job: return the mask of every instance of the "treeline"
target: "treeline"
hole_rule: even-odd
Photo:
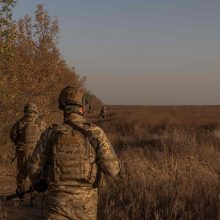
[[[16,0],[0,0],[0,98],[1,102],[0,107],[0,137],[2,141],[2,134],[8,131],[11,125],[20,114],[26,102],[33,102],[37,104],[44,115],[47,116],[47,120],[54,120],[57,108],[57,97],[62,87],[75,81],[82,81],[73,69],[69,68],[61,57],[60,52],[57,46],[58,40],[59,28],[57,18],[51,18],[46,10],[44,10],[43,5],[37,5],[36,11],[32,17],[28,15],[17,21],[13,20],[12,11],[16,4]]]

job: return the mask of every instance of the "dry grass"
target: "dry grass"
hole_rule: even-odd
[[[136,107],[110,106],[110,114],[106,120],[100,122],[100,126],[104,129],[110,138],[120,158],[122,167],[121,174],[114,179],[110,178],[106,179],[106,185],[100,190],[99,213],[99,219],[132,219],[130,220],[150,219],[220,219],[220,202],[219,198],[220,192],[220,156],[219,121],[218,116],[220,112],[220,107]],[[5,145],[0,154],[0,159],[1,163],[0,170],[1,189],[11,192],[15,183],[15,164],[10,164],[10,159],[13,155],[13,149]],[[4,207],[0,205],[1,215],[6,214]],[[94,120],[98,113],[93,112],[92,119]]]
[[[220,107],[128,107],[112,106],[111,111],[110,120],[101,123],[101,125],[108,134],[117,151],[120,156],[122,167],[122,172],[116,180],[107,180],[109,187],[101,189],[100,211],[99,219],[220,219],[220,203],[219,199],[220,191],[219,177],[220,171],[220,142],[218,139],[219,132],[218,127],[219,119],[216,118],[220,111]]]

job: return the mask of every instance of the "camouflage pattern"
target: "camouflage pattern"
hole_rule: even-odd
[[[24,107],[24,111],[23,109],[24,113],[25,113],[31,112],[32,111],[36,113],[37,115],[38,113],[38,109],[36,104],[32,103],[27,103]]]
[[[93,184],[96,178],[97,166],[95,162],[96,157],[94,148],[89,141],[89,133],[85,132],[86,130],[82,129],[81,131],[82,127],[76,127],[75,124],[68,124],[72,122],[68,121],[62,124],[56,128],[54,130],[56,136],[55,143],[53,143],[53,150],[50,154],[50,158],[51,170],[52,171],[51,176],[53,182],[57,182],[61,181],[67,185],[72,185],[76,182],[85,182]]]
[[[49,185],[47,202],[46,219],[82,219],[93,220],[97,219],[97,209],[98,197],[97,190],[94,186],[95,178],[92,182],[83,180],[68,181],[60,179],[57,180],[53,178],[54,168],[54,162],[53,153],[57,137],[57,130],[61,129],[66,130],[71,129],[66,123],[69,121],[74,124],[90,133],[89,140],[96,152],[96,161],[94,165],[98,167],[100,171],[106,175],[113,176],[117,175],[120,169],[119,162],[110,142],[102,129],[86,121],[85,118],[78,114],[72,113],[64,117],[64,123],[55,128],[50,128],[45,131],[40,140],[31,158],[29,166],[30,176],[33,182],[36,183],[43,172],[47,172],[47,181]],[[68,165],[61,168],[68,170],[68,173],[72,171],[68,169]]]
[[[29,180],[28,175],[28,170],[27,165],[31,155],[34,149],[35,148],[40,137],[42,132],[46,129],[46,124],[42,119],[38,118],[38,117],[37,113],[29,115],[27,111],[25,115],[25,116],[16,122],[14,126],[13,126],[11,130],[10,135],[11,140],[15,143],[16,147],[17,161],[17,189],[22,192],[26,189],[27,189]]]
[[[97,214],[98,196],[97,189],[89,187],[71,187],[65,186],[65,190],[61,185],[60,188],[52,185],[46,199],[45,219],[52,220],[77,220],[93,220],[97,219]]]
[[[61,92],[59,98],[59,108],[63,110],[67,105],[71,105],[82,106],[84,105],[83,100],[83,98],[85,91],[81,84],[76,84],[73,86],[69,86],[64,88]]]
[[[17,175],[16,180],[17,184],[17,188],[20,192],[24,192],[29,186],[30,185],[28,177],[28,167],[27,169],[28,162],[31,156],[32,152],[33,151],[17,151]]]

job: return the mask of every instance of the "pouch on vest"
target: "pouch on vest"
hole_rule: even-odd
[[[90,143],[87,137],[78,130],[76,130],[69,126],[64,126],[68,129],[60,130],[58,128],[56,143],[53,149],[53,161],[54,165],[53,172],[54,181],[57,182],[62,181],[67,182],[71,182],[88,183],[93,184],[95,181],[97,171],[97,167],[95,161],[96,154],[94,148]]]
[[[31,122],[33,121],[29,122],[27,122],[23,129],[21,140],[21,142],[25,143],[26,144],[36,144],[38,142],[40,135],[40,131],[39,126],[35,121]]]

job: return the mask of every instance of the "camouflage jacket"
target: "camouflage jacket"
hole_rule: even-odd
[[[118,174],[120,170],[120,166],[119,161],[111,144],[109,140],[103,130],[97,126],[93,124],[87,122],[85,118],[77,114],[72,113],[63,120],[66,121],[70,121],[80,127],[85,127],[86,125],[88,131],[92,134],[89,140],[94,147],[96,151],[96,162],[98,166],[102,173],[109,176],[114,176]],[[51,173],[50,172],[50,152],[51,152],[55,142],[56,136],[55,128],[51,127],[46,130],[43,134],[35,150],[32,155],[29,165],[29,169],[30,177],[33,183],[36,183],[39,178],[41,174],[45,172],[45,168],[46,166],[47,179],[50,178]],[[57,127],[67,126],[62,124]]]
[[[19,150],[24,150],[27,146],[25,145],[27,144],[23,142],[21,136],[22,138],[22,133],[24,129],[24,128],[28,122],[26,118],[24,117],[23,117],[17,121],[13,126],[10,132],[10,138],[16,146],[16,149]],[[38,125],[40,131],[39,136],[39,139],[41,134],[44,130],[46,130],[47,125],[45,121],[41,118],[40,117],[35,119]],[[37,142],[35,145],[36,146]]]

